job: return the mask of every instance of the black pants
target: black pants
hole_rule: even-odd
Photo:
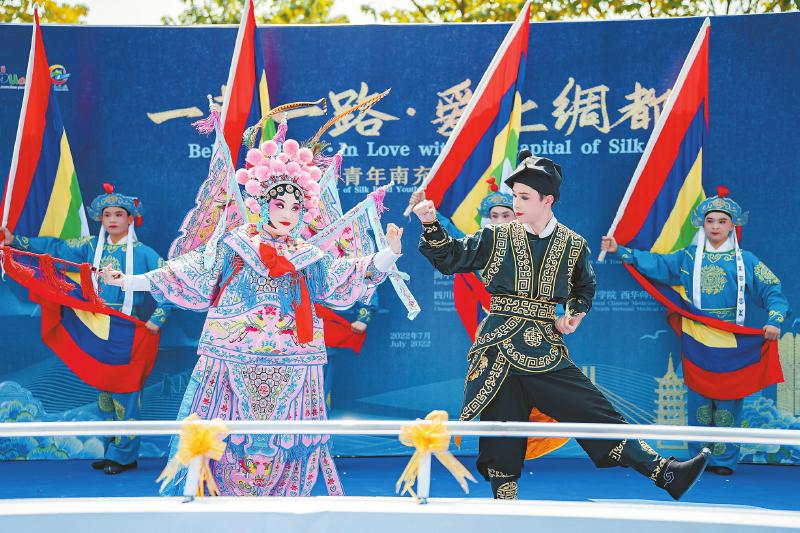
[[[624,419],[597,388],[575,365],[571,363],[564,368],[549,372],[523,375],[509,374],[495,396],[481,414],[481,421],[515,421],[526,422],[533,407],[560,422],[625,424]],[[493,469],[515,477],[521,474],[527,446],[527,438],[481,437],[479,443],[478,471],[489,481],[488,469]],[[619,440],[577,439],[580,445],[598,467],[616,466],[620,463],[609,458],[609,452],[620,444]]]

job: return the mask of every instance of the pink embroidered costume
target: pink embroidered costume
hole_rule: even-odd
[[[171,259],[165,266],[141,276],[124,276],[124,287],[150,291],[158,302],[169,302],[181,308],[208,313],[198,346],[198,358],[177,418],[183,419],[195,412],[201,419],[244,420],[323,420],[327,418],[323,389],[323,366],[327,361],[322,319],[315,314],[314,303],[336,308],[347,308],[357,302],[368,302],[377,285],[384,281],[399,255],[386,248],[375,254],[352,259],[336,258],[299,237],[304,226],[317,217],[320,194],[319,179],[332,161],[291,139],[283,140],[286,126],[282,124],[277,137],[248,152],[248,168],[237,170],[236,180],[247,192],[246,207],[261,218],[259,224],[245,224],[225,234],[218,241]],[[230,435],[223,457],[211,465],[221,495],[290,496],[309,495],[321,471],[329,495],[344,494],[330,451],[328,435]],[[300,221],[290,235],[275,237],[268,230],[270,204],[281,199],[298,199]],[[184,469],[163,491],[163,495],[182,494],[186,473]],[[170,458],[177,452],[177,439],[172,440]],[[216,245],[211,255],[206,247]]]

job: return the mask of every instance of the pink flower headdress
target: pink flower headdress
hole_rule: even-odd
[[[317,216],[321,191],[318,183],[322,175],[322,169],[315,163],[313,150],[308,147],[303,147],[294,139],[281,140],[279,136],[287,130],[283,122],[276,138],[262,143],[260,147],[251,149],[247,152],[246,161],[249,168],[236,170],[236,179],[239,184],[243,185],[247,196],[245,204],[250,211],[258,215],[269,200],[287,193],[293,194],[302,204],[304,211],[303,220],[307,223]]]
[[[351,113],[370,108],[389,93],[388,89],[349,108],[326,122],[309,141],[302,144],[293,139],[286,139],[286,134],[288,129],[285,118],[280,124],[275,136],[256,147],[256,139],[259,131],[270,117],[295,108],[321,104],[325,112],[325,98],[314,102],[300,102],[284,105],[273,109],[256,124],[245,131],[243,142],[250,148],[246,156],[246,168],[236,170],[236,181],[244,187],[246,195],[245,206],[255,214],[260,214],[270,200],[286,193],[294,194],[303,207],[303,222],[309,225],[319,214],[319,204],[322,191],[319,182],[324,173],[333,162],[334,158],[324,155],[323,150],[326,144],[320,142],[321,136],[335,123]]]

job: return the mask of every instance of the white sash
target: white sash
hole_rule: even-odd
[[[134,244],[137,238],[133,224],[129,224],[128,233],[125,240],[126,248],[125,271],[125,276],[131,276],[134,274],[133,269],[133,256]],[[107,238],[105,228],[101,225],[93,262],[93,268],[99,269]],[[133,304],[134,290],[130,289],[120,289],[124,291],[124,298],[121,311],[125,314],[131,315]],[[94,288],[96,292],[98,290],[96,274],[92,279]]]
[[[745,289],[745,271],[742,254],[738,242],[735,229],[729,239],[733,240],[734,249],[736,261],[737,283],[736,314],[735,321],[737,325],[743,325],[746,313],[744,293]],[[701,228],[698,232],[696,251],[694,259],[694,263],[692,285],[692,301],[695,307],[702,310],[701,297],[702,264],[707,240],[704,232]]]

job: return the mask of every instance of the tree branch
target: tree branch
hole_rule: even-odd
[[[428,22],[433,22],[429,17],[423,6],[422,6],[415,0],[409,0],[422,15],[424,19]]]

